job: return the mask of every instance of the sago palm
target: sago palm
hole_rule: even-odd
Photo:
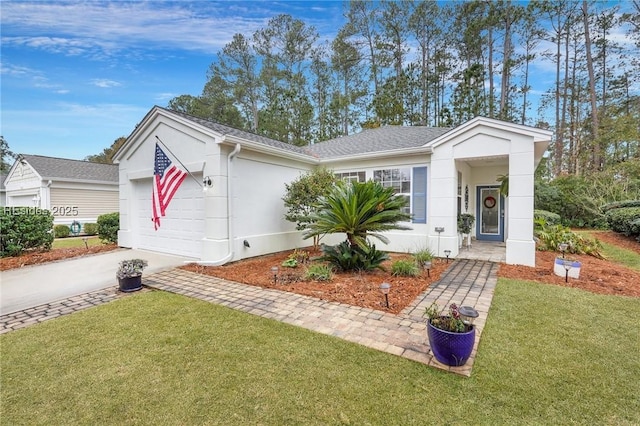
[[[368,249],[367,237],[370,236],[388,244],[388,239],[380,233],[390,230],[404,230],[412,229],[400,222],[409,220],[411,216],[401,210],[407,206],[407,200],[403,197],[395,196],[393,188],[385,188],[374,180],[363,183],[354,182],[348,183],[340,183],[333,188],[330,193],[320,199],[316,212],[312,214],[313,219],[304,236],[306,238],[337,233],[345,233],[350,246]]]

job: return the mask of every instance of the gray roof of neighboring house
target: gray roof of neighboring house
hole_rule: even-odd
[[[36,155],[21,155],[37,172],[43,179],[62,180],[75,180],[118,183],[119,179],[118,165],[112,164],[104,164],[78,160],[66,159]]]
[[[419,147],[425,145],[451,130],[452,128],[416,126],[388,126],[372,129],[368,129],[356,134],[341,137],[321,142],[308,146],[300,147],[234,128],[211,121],[179,112],[158,107],[164,110],[182,117],[222,134],[228,134],[251,141],[260,143],[320,159],[333,159],[341,157]]]

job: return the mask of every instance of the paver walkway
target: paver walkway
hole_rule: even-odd
[[[466,376],[470,376],[480,339],[487,317],[497,279],[497,263],[466,259],[452,261],[451,267],[443,273],[440,280],[432,285],[398,315],[326,301],[282,291],[262,288],[228,281],[179,269],[174,269],[145,276],[143,283],[148,287],[196,298],[263,317],[273,319],[343,339]],[[466,365],[459,367],[450,367],[437,362],[430,351],[426,334],[426,323],[423,312],[434,301],[444,308],[451,303],[473,306],[480,313],[476,321],[476,339],[473,352]],[[0,316],[0,334],[113,300],[126,294],[116,291],[115,287]]]

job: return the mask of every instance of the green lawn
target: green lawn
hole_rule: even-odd
[[[52,249],[69,248],[86,247],[83,238],[85,237],[69,237],[65,238],[55,238],[52,244]],[[86,237],[88,246],[97,246],[103,244],[98,236],[90,236]]]
[[[298,425],[306,424],[441,425],[551,424],[620,425],[640,424],[640,332],[640,299],[597,295],[578,290],[529,282],[500,279],[471,377],[466,378],[321,334],[176,295],[159,292],[139,293],[115,302],[0,336],[2,425],[124,424],[157,425],[233,424]]]
[[[602,252],[605,258],[614,262],[627,266],[629,268],[640,271],[640,255],[633,251],[601,241],[603,248]],[[587,231],[578,232],[592,239],[597,239],[597,233],[594,233]]]

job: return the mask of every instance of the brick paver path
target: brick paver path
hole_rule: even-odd
[[[470,376],[478,345],[487,317],[497,279],[497,263],[461,259],[454,261],[438,282],[433,284],[399,315],[322,300],[287,292],[241,284],[178,269],[174,269],[146,276],[142,282],[148,287],[196,298],[251,314],[280,321],[330,335],[462,375]],[[480,315],[476,322],[476,339],[473,352],[466,365],[459,367],[449,367],[436,361],[429,349],[424,311],[434,300],[443,308],[451,303],[476,307]],[[116,299],[119,293],[114,288],[96,292],[6,315],[0,316],[0,334]]]

